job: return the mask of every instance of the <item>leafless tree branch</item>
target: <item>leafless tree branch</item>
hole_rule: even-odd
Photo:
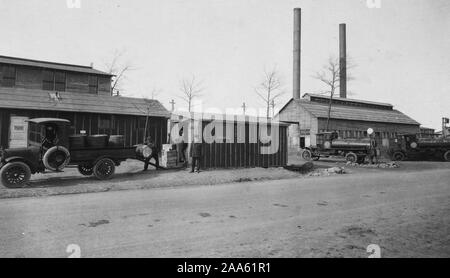
[[[255,88],[255,93],[263,100],[266,107],[266,117],[269,118],[270,116],[270,106],[272,105],[274,109],[276,99],[285,93],[282,89],[283,85],[280,78],[279,73],[275,66],[270,70],[264,70],[263,78],[261,83]]]
[[[190,79],[185,79],[181,80],[180,85],[180,87],[181,95],[178,97],[185,101],[188,105],[188,111],[191,112],[191,110],[194,104],[193,105],[193,100],[202,96],[201,92],[205,89],[202,86],[202,82],[197,81],[195,76],[191,76],[193,77]]]
[[[123,90],[123,86],[124,82],[127,78],[127,73],[135,69],[129,61],[124,61],[124,57],[127,51],[120,51],[116,50],[113,55],[111,62],[105,63],[105,67],[107,72],[113,76],[111,86],[111,95],[119,95],[119,92]]]

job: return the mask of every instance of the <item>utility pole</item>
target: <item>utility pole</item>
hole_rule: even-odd
[[[245,101],[242,106],[243,111],[243,115],[246,115],[246,109],[247,107]]]
[[[171,112],[174,112],[175,106],[175,102],[172,98],[171,102],[169,102],[171,105]]]

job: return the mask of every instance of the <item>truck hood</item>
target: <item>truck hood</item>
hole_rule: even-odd
[[[7,149],[3,150],[2,157],[2,159],[6,159],[12,157],[25,157],[25,156],[38,154],[40,152],[40,148],[39,147],[31,146],[30,147],[16,148]]]

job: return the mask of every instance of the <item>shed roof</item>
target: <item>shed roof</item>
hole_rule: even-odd
[[[113,114],[147,116],[147,108],[149,108],[149,116],[169,118],[171,113],[157,100],[152,100],[124,97],[102,96],[94,94],[89,94],[65,92],[59,92],[59,98],[55,98],[50,95],[56,92],[40,90],[33,90],[13,88],[0,88],[0,108],[38,110],[48,110],[70,112],[81,112],[90,113]]]
[[[206,121],[212,121],[214,120],[227,122],[228,121],[242,123],[244,122],[249,123],[270,123],[276,125],[286,126],[287,124],[285,123],[265,118],[267,117],[259,117],[247,115],[225,114],[203,113],[196,112],[178,111],[174,111],[172,114],[171,119],[173,122],[177,122],[184,121],[190,119]]]
[[[28,66],[35,67],[53,69],[57,70],[77,72],[93,74],[99,75],[110,76],[114,75],[101,71],[97,70],[92,67],[88,66],[76,65],[71,64],[59,63],[44,61],[34,60],[22,58],[5,56],[0,56],[0,63],[16,65]]]
[[[335,119],[374,122],[397,124],[420,125],[419,123],[408,116],[397,110],[385,110],[363,107],[350,106],[335,104],[333,104],[331,108],[331,114],[330,118]],[[288,103],[278,114],[282,114],[285,108],[293,103],[299,107],[304,109],[317,118],[328,118],[329,105],[325,103],[313,102],[304,99],[298,100],[291,99]]]

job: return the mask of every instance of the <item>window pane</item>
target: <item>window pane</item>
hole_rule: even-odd
[[[66,87],[66,77],[64,72],[55,72],[55,90],[58,91],[65,91]]]
[[[3,66],[3,76],[2,85],[5,87],[13,87],[15,86],[16,72],[16,68],[13,66]]]

